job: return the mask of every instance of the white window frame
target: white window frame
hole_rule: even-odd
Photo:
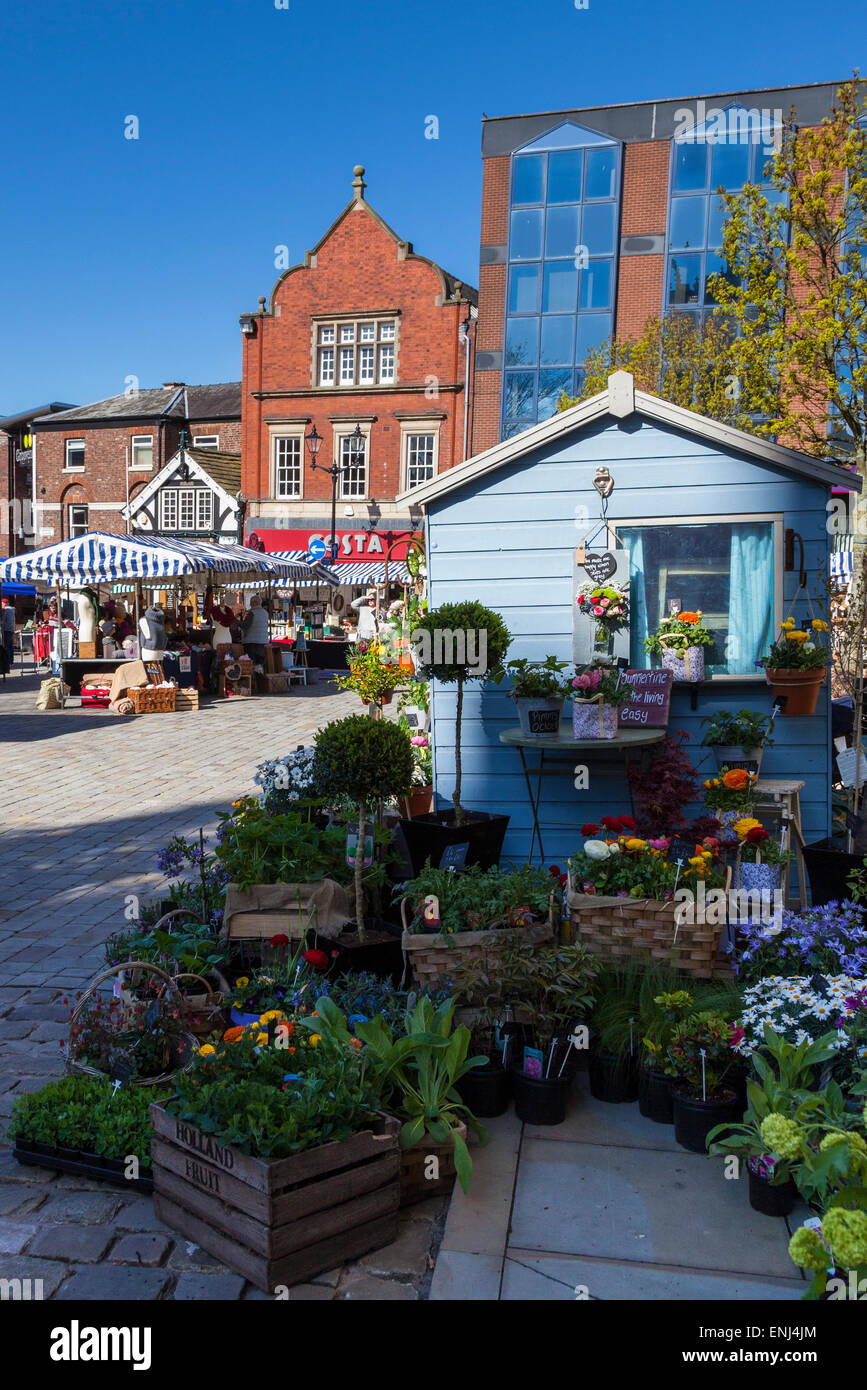
[[[191,532],[196,530],[196,489],[191,487],[179,487],[177,491],[177,513],[178,517],[177,530],[183,532]],[[186,510],[191,524],[183,525],[185,509]]]
[[[326,322],[314,321],[313,358],[313,385],[323,388],[345,390],[368,390],[381,385],[397,385],[398,347],[398,318],[394,315],[380,316],[336,318]],[[362,362],[369,362],[370,348],[374,351],[372,373],[367,366],[362,377]],[[383,356],[389,360],[389,370],[383,374]]]
[[[67,504],[68,508],[67,515],[67,531],[68,539],[76,538],[77,536],[87,534],[89,527],[89,509],[87,503],[76,502]],[[85,517],[83,529],[79,529],[82,523],[73,523],[73,512],[80,509],[85,513]]]
[[[371,427],[369,422],[358,422],[364,441],[364,467],[363,492],[346,492],[346,484],[342,472],[338,479],[338,498],[341,502],[354,503],[369,499],[371,456],[370,458]],[[355,422],[342,421],[333,425],[333,458],[340,464],[343,459],[343,441],[349,439],[354,434]]]
[[[432,462],[433,470],[431,477],[438,475],[440,420],[433,422],[429,419],[421,418],[416,420],[401,420],[401,472],[404,490],[409,491],[411,487],[420,486],[421,483],[411,484],[409,480],[410,456],[410,441],[412,437],[423,436],[432,436],[433,440]]]
[[[609,521],[607,528],[607,547],[612,550],[616,547],[618,530],[640,527],[664,527],[672,529],[678,526],[768,522],[773,524],[774,602],[772,617],[772,641],[778,633],[783,611],[784,565],[784,515],[780,513],[725,513],[713,515],[620,518],[615,522]],[[729,684],[746,682],[766,684],[764,672],[750,673],[717,673],[705,678],[714,683]]]
[[[81,473],[85,471],[86,440],[83,438],[69,438],[64,441],[64,465],[63,472],[68,473]],[[81,455],[81,463],[70,464],[70,445],[81,446],[73,451],[77,454]]]
[[[215,514],[214,499],[214,494],[209,488],[198,488],[195,494],[195,531],[213,531]]]
[[[206,435],[199,435],[193,436],[193,448],[202,448],[219,449],[219,434],[208,434]]]
[[[159,492],[158,525],[160,531],[176,531],[178,527],[178,490],[174,488],[164,488]],[[167,505],[170,501],[174,513],[168,520],[166,514],[168,509]]]
[[[302,432],[284,432],[279,434],[272,434],[272,475],[273,481],[271,493],[275,500],[297,500],[303,496],[304,467],[304,437]],[[298,485],[296,491],[280,491],[280,445],[284,442],[294,444],[298,462]]]
[[[153,434],[131,436],[130,443],[130,471],[151,472],[153,468]],[[142,447],[150,448],[150,463],[144,464],[136,463],[136,450]]]

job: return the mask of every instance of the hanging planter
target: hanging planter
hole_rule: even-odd
[[[806,716],[815,713],[820,688],[825,681],[826,671],[825,666],[798,670],[794,669],[774,668],[766,664],[766,677],[775,697],[784,697],[785,701],[782,712],[785,716]]]
[[[667,639],[663,637],[660,641],[662,645],[661,662],[663,669],[671,670],[675,681],[698,682],[703,680],[705,675],[704,652],[702,647],[698,646],[679,647],[666,645]]]
[[[710,631],[702,625],[702,610],[672,614],[660,622],[659,629],[645,640],[644,645],[647,651],[659,656],[663,669],[671,670],[675,680],[693,683],[705,680],[705,664],[704,649],[713,645],[713,637]]]
[[[764,751],[764,745],[752,747],[745,747],[737,745],[713,745],[713,752],[718,768],[739,768],[752,772],[759,773]]]

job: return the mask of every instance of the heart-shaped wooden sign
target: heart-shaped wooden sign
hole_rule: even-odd
[[[595,584],[601,584],[615,573],[617,566],[616,557],[610,552],[606,551],[600,554],[587,553],[583,562],[583,567]]]

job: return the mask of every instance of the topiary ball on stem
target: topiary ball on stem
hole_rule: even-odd
[[[316,734],[312,776],[317,795],[327,800],[350,797],[358,806],[358,840],[354,870],[357,926],[359,938],[364,939],[364,911],[362,873],[367,816],[378,801],[409,794],[412,785],[413,761],[409,730],[387,720],[373,720],[363,713],[330,723]]]

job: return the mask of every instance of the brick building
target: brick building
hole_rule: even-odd
[[[122,534],[128,529],[123,512],[169,462],[176,461],[182,430],[193,449],[232,453],[239,452],[241,429],[241,382],[189,386],[176,382],[37,417],[32,424],[36,496],[41,522],[37,545],[47,545],[91,530]],[[203,513],[194,506],[191,514],[179,494],[176,505],[182,532],[200,532]],[[170,530],[179,531],[177,518]]]
[[[0,557],[4,558],[23,553],[42,543],[38,535],[38,527],[33,509],[33,422],[36,418],[73,408],[70,403],[52,402],[0,419]]]
[[[483,180],[473,451],[479,452],[553,414],[561,392],[577,390],[584,356],[611,337],[635,337],[648,319],[673,310],[700,316],[712,309],[707,277],[722,271],[720,186],[733,192],[749,181],[761,183],[768,198],[777,196],[767,183],[767,164],[792,109],[799,127],[816,126],[830,113],[840,82],[486,119],[482,134]]]
[[[330,544],[332,479],[323,469],[340,465],[336,511],[337,564],[354,565],[353,578],[360,580],[363,561],[372,579],[389,549],[399,559],[417,522],[406,506],[396,507],[394,497],[463,460],[471,450],[471,370],[477,294],[399,237],[366,202],[362,166],[355,167],[352,200],[304,260],[283,272],[258,312],[240,316],[243,336],[243,398],[242,489],[248,501],[246,536],[256,535],[269,550],[305,550],[314,536]],[[322,442],[315,469],[306,439],[313,427]]]

